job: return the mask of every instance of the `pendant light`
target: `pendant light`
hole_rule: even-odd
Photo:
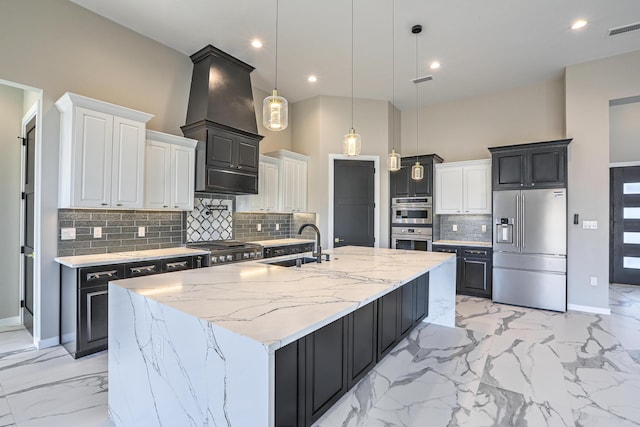
[[[419,124],[418,101],[418,84],[416,84],[416,163],[412,166],[411,175],[412,180],[422,180],[424,177],[424,167],[420,163],[418,159]],[[412,32],[415,36],[416,55],[416,59],[415,63],[416,67],[416,80],[418,77],[418,36],[422,30],[422,25],[414,25],[412,28]]]
[[[392,114],[392,152],[388,155],[387,162],[388,170],[391,172],[399,171],[401,168],[401,155],[395,151],[395,0],[393,0],[392,3]]]
[[[287,128],[288,124],[288,103],[286,99],[278,94],[277,86],[278,76],[278,27],[279,5],[279,0],[276,0],[276,15],[275,38],[275,82],[273,91],[271,96],[266,97],[263,102],[263,125],[268,129],[274,131],[281,131]]]
[[[358,156],[361,152],[361,136],[357,134],[353,126],[354,110],[354,43],[354,0],[352,0],[351,20],[351,127],[347,134],[343,137],[343,154],[347,156]]]

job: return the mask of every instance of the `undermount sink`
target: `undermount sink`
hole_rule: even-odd
[[[279,261],[269,262],[264,262],[271,265],[275,265],[285,267],[291,267],[296,266],[298,260],[300,260],[301,264],[312,263],[317,263],[317,259],[312,257],[300,257],[302,258],[297,258]]]

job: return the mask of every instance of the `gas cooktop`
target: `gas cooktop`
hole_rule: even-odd
[[[232,240],[221,240],[219,241],[191,242],[186,244],[186,247],[209,250],[211,254],[210,261],[211,266],[226,263],[245,261],[262,258],[262,246],[252,243],[241,242]]]

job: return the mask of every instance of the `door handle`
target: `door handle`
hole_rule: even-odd
[[[516,203],[516,218],[514,226],[515,228],[515,245],[518,249],[519,248],[520,226],[520,211],[519,196],[517,193],[515,197]]]
[[[335,237],[334,242],[337,243],[344,242],[344,239],[336,238]]]
[[[33,259],[35,258],[35,253],[31,252],[33,253],[27,254],[25,254],[25,256]]]
[[[525,247],[525,196],[526,195],[522,194],[522,211],[521,215],[522,219],[521,224],[521,231],[522,233],[521,244],[523,250]]]

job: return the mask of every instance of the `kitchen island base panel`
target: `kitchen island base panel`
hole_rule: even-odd
[[[267,427],[273,416],[269,411],[273,405],[269,391],[274,387],[269,382],[274,373],[273,355],[269,356],[267,346],[229,331],[205,320],[189,315],[111,283],[109,291],[109,415],[117,427],[152,426],[222,425]]]
[[[454,257],[429,272],[429,297],[428,301],[429,305],[428,315],[423,322],[450,327],[455,327],[455,302],[456,288],[450,284],[456,282],[456,258]]]

